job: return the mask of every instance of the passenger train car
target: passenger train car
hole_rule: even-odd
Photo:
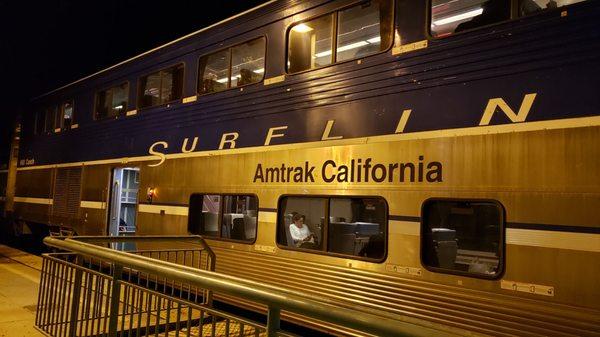
[[[283,0],[273,1],[135,57],[39,97],[23,115],[18,156],[1,175],[6,194],[2,204],[17,225],[67,230],[83,235],[203,234],[217,255],[216,271],[323,296],[360,310],[379,309],[397,317],[448,330],[500,336],[600,336],[600,95],[600,2],[592,0],[370,0]],[[359,335],[342,327],[310,322],[314,327],[337,334]]]

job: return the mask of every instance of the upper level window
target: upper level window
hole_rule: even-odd
[[[494,278],[500,275],[503,269],[504,223],[504,212],[502,206],[496,202],[475,200],[461,200],[429,199],[423,207],[421,234],[421,250],[422,261],[425,266],[436,271],[490,278]]]
[[[62,103],[59,108],[59,112],[58,115],[60,119],[59,123],[61,124],[61,128],[65,129],[69,129],[73,123],[74,117],[74,107],[73,100],[69,100]]]
[[[432,0],[431,15],[431,32],[434,37],[441,37],[467,30],[510,19],[510,0]]]
[[[241,44],[207,55],[201,57],[199,61],[200,82],[198,86],[199,93],[203,94],[222,91],[227,89],[246,85],[259,82],[263,79],[265,63],[265,38],[259,38],[254,40]]]
[[[392,41],[393,19],[392,1],[386,0],[373,0],[364,2],[358,5],[317,18],[294,25],[288,32],[288,71],[292,73],[315,68],[347,60],[359,58],[385,50],[390,46]],[[333,26],[337,20],[337,27]]]
[[[519,16],[523,16],[531,14],[542,11],[548,9],[553,9],[583,1],[585,0],[519,0],[519,6],[518,10]]]
[[[190,200],[188,222],[188,232],[204,236],[249,242],[254,242],[256,237],[258,204],[258,200],[255,196],[247,195],[192,194]]]
[[[373,197],[290,197],[281,198],[279,209],[277,239],[278,244],[293,249],[303,249],[379,260],[384,259],[387,233],[387,206],[384,199]]]
[[[511,0],[432,0],[431,5],[431,34],[435,37],[444,37],[459,32],[480,27],[510,19],[511,5]],[[515,10],[519,16],[524,16],[548,9],[552,9],[579,2],[585,0],[519,0],[514,4],[519,7]]]
[[[129,87],[128,83],[123,83],[123,84],[109,88],[110,89],[103,90],[96,93],[94,118],[97,120],[107,118],[116,117],[124,113],[128,107]]]
[[[35,119],[34,124],[35,122],[34,130],[34,134],[39,135],[43,134],[45,129],[45,115],[46,111],[42,110],[35,113]]]
[[[47,108],[46,108],[44,112],[45,119],[44,124],[44,133],[50,133],[54,132],[55,128],[55,120],[57,112],[57,108],[56,106],[52,106]]]
[[[138,106],[142,108],[165,104],[182,98],[183,90],[183,80],[184,68],[183,64],[180,64],[145,76],[140,79],[140,89],[138,97]]]

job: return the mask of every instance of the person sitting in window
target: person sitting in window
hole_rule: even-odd
[[[315,236],[310,230],[307,225],[304,224],[305,216],[301,214],[297,213],[292,216],[292,222],[289,227],[290,233],[294,244],[298,247],[302,246],[305,243],[310,243],[315,244]]]
[[[244,68],[240,70],[240,78],[238,81],[237,86],[240,86],[250,84],[256,82],[254,79],[254,73],[250,70]]]
[[[479,15],[474,17],[470,20],[459,24],[456,28],[454,32],[459,32],[483,26],[498,22],[509,19],[510,15],[510,2],[503,0],[489,0],[482,5],[483,12]]]
[[[521,0],[519,4],[519,12],[520,16],[523,16],[537,12],[542,10],[542,9],[535,1],[531,0]]]

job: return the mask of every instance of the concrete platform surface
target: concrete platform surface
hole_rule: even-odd
[[[0,245],[0,337],[38,337],[46,336],[34,328],[35,315],[37,303],[37,297],[42,261],[41,257],[29,254],[7,246]]]

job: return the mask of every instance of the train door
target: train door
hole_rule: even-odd
[[[108,233],[112,236],[131,235],[135,235],[136,231],[136,213],[138,201],[139,181],[139,167],[125,167],[123,168],[115,168],[112,173],[111,182],[111,192],[108,229]]]

